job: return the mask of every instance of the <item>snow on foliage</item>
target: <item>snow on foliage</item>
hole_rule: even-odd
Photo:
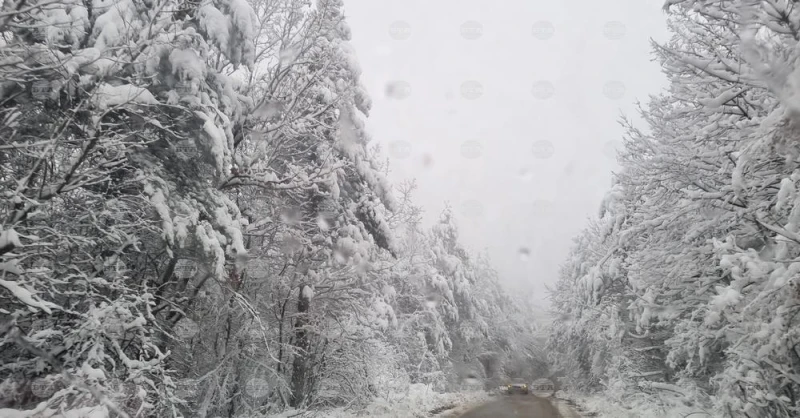
[[[795,142],[798,88],[796,80],[798,14],[789,2],[705,1],[667,1],[673,39],[654,48],[670,81],[669,90],[642,109],[650,134],[630,125],[621,159],[622,168],[598,218],[577,239],[554,293],[555,321],[550,338],[554,362],[563,370],[568,388],[597,394],[636,410],[637,416],[715,416],[790,417],[800,413],[795,397],[800,385],[793,370],[800,366],[795,347],[798,342],[796,311],[798,295],[794,282],[800,245],[797,190],[798,150]]]
[[[420,226],[418,209],[386,180],[383,158],[366,133],[364,117],[370,111],[340,0],[255,2],[224,0],[202,2],[95,0],[90,3],[68,2],[3,3],[0,26],[8,41],[0,45],[0,100],[0,137],[12,145],[0,159],[3,227],[0,234],[0,335],[3,345],[0,378],[0,416],[257,416],[287,409],[361,408],[429,385],[441,390],[464,390],[469,369],[488,379],[504,379],[502,362],[537,357],[530,319],[519,301],[511,301],[499,288],[497,276],[485,257],[474,257],[460,247],[456,222],[449,209],[431,230]]]
[[[95,94],[95,104],[100,109],[106,109],[110,107],[129,103],[140,104],[146,104],[153,105],[158,103],[151,93],[145,89],[136,86],[126,85],[113,86],[103,83],[97,87]]]

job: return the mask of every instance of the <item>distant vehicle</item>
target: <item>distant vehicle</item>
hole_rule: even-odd
[[[515,394],[515,393],[528,395],[526,394],[530,394],[528,384],[522,379],[513,379],[511,383],[507,385],[506,393],[511,394]]]
[[[489,395],[492,396],[507,394],[508,390],[508,385],[500,385],[498,386],[493,388],[489,390]]]

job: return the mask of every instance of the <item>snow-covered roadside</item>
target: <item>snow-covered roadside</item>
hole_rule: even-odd
[[[571,392],[558,391],[555,395],[552,401],[557,407],[562,415],[566,418],[574,418],[584,416],[588,416],[602,418],[608,417],[621,418],[638,418],[641,416],[634,412],[625,408],[620,405],[610,401],[598,394],[587,395]],[[574,411],[568,415],[564,412],[568,410]]]
[[[450,393],[438,393],[425,384],[411,385],[407,393],[400,393],[384,398],[380,398],[360,410],[341,408],[319,411],[308,411],[304,412],[293,410],[263,417],[266,418],[315,417],[344,418],[364,417],[385,418],[420,418],[427,417],[450,418],[490,399],[489,394],[483,391],[469,391]]]
[[[0,418],[109,418],[109,412],[107,408],[102,406],[95,407],[86,407],[64,412],[60,412],[54,409],[46,408],[42,407],[41,410],[38,408],[31,410],[21,411],[19,410],[0,408]]]
[[[558,411],[560,415],[564,418],[581,418],[582,416],[575,408],[573,403],[564,399],[552,398],[551,402]]]
[[[440,418],[455,418],[478,406],[491,400],[491,398],[487,392],[480,391],[478,392],[466,392],[447,394],[453,397],[450,404],[458,405],[454,408],[452,408],[433,415],[433,417]]]
[[[634,395],[624,404],[612,400],[600,394],[593,394],[589,395],[572,392],[558,391],[555,396],[554,403],[565,418],[591,417],[602,418],[638,418],[642,417],[663,418],[683,418],[689,415],[700,418],[706,418],[711,417],[701,409],[676,403],[643,394],[639,396]],[[576,412],[571,415],[564,413],[568,409],[572,409]]]

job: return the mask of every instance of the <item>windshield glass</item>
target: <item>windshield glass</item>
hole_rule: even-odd
[[[785,0],[537,1],[437,0],[7,0],[0,3],[0,417],[139,418],[217,418],[507,416],[514,415],[627,417],[798,417],[800,407],[800,2]]]

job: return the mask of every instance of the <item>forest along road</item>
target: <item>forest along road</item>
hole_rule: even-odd
[[[531,418],[562,418],[556,407],[552,405],[548,399],[538,397],[531,395],[513,395],[511,396],[504,396],[493,401],[479,406],[461,415],[460,418],[504,418],[508,417]]]

